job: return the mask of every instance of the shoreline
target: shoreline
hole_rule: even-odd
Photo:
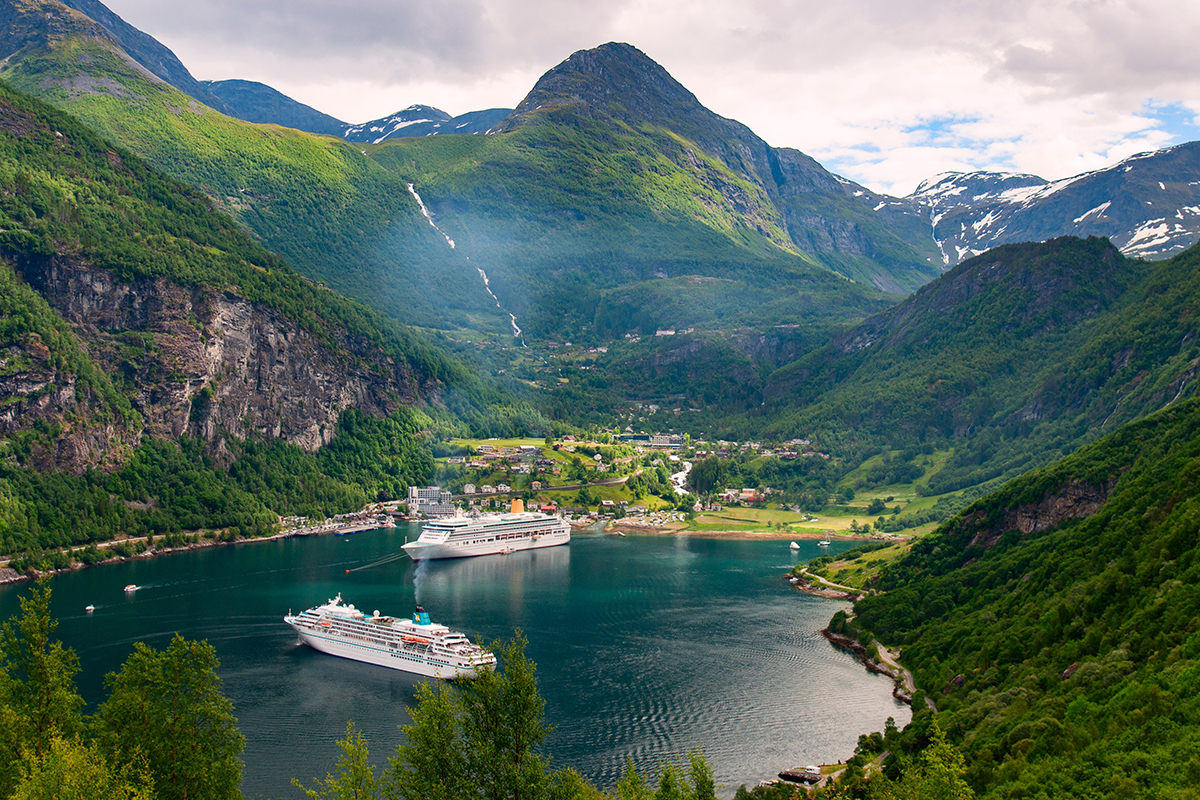
[[[9,567],[11,556],[0,565],[0,587],[94,566],[108,565],[141,558],[152,558],[206,548],[339,533],[345,534],[377,529],[383,526],[354,522],[347,524],[291,529],[267,536],[251,538],[238,538],[227,541],[205,538],[175,547],[157,547],[127,556],[117,555],[88,565],[77,561],[66,567],[28,573],[19,573]],[[781,532],[775,531],[730,530],[708,531],[679,528],[612,524],[610,520],[601,531],[607,535],[622,534],[743,540],[834,540],[858,542],[906,541],[908,537],[886,537],[875,535],[798,531]],[[851,595],[840,593],[820,594],[825,590],[795,586],[801,591],[818,596],[834,599],[856,599]],[[145,536],[95,543],[98,548],[105,549],[124,543],[137,543],[146,541]],[[588,523],[576,522],[571,525],[575,530],[595,527],[601,520]],[[201,536],[199,531],[180,535],[189,536]],[[395,524],[414,521],[409,519],[398,519]],[[88,545],[77,545],[72,550],[82,549]],[[156,537],[156,541],[164,540],[164,536]]]
[[[0,569],[0,587],[98,566],[110,565],[140,559],[154,558],[215,547],[282,540],[286,539],[333,534],[347,534],[379,529],[387,526],[369,525],[356,522],[350,524],[285,530],[269,536],[233,539],[226,541],[216,538],[204,538],[183,545],[157,547],[127,556],[118,555],[88,564],[76,561],[66,567],[28,573],[20,573],[8,566],[12,559],[8,559]],[[120,544],[146,541],[145,536],[131,539],[121,539],[95,544],[99,548],[105,549]],[[199,536],[201,532],[194,532],[183,536]],[[166,535],[157,537],[156,542],[164,539]],[[83,549],[84,545],[71,548]]]
[[[869,671],[888,676],[893,680],[893,697],[911,706],[913,702],[912,695],[905,686],[905,676],[907,671],[902,668],[894,669],[886,664],[874,660],[868,655],[866,647],[856,639],[832,632],[829,628],[824,628],[819,633],[836,647],[849,650],[855,654],[859,660]]]
[[[835,599],[846,600],[850,602],[856,602],[863,597],[865,593],[847,591],[842,589],[819,587],[807,576],[789,573],[784,576],[794,589],[809,595],[826,599]]]
[[[723,538],[743,540],[766,539],[783,541],[798,540],[833,540],[867,542],[890,542],[907,541],[907,537],[886,537],[875,535],[838,533],[830,532],[808,532],[792,531],[788,532],[741,530],[698,530],[686,528],[670,528],[621,524],[608,524],[603,531],[607,534],[619,532],[627,534],[705,538]]]

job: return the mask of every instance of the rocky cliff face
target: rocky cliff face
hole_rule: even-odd
[[[20,273],[72,326],[90,354],[133,399],[133,405],[144,417],[146,436],[176,438],[187,433],[215,443],[220,452],[222,432],[244,439],[256,435],[281,439],[312,452],[332,439],[340,413],[353,407],[377,415],[417,401],[422,391],[407,364],[398,364],[369,346],[346,337],[331,346],[271,308],[248,301],[230,291],[183,287],[161,279],[122,283],[106,270],[59,256],[20,265]],[[67,398],[47,399],[52,406],[66,404]]]
[[[0,351],[0,438],[9,439],[29,430],[42,431],[45,435],[37,436],[29,443],[28,464],[36,470],[60,469],[76,472],[89,468],[104,469],[119,464],[139,438],[140,432],[127,421],[103,413],[102,405],[88,387],[79,385],[78,376],[57,364],[54,355],[37,334],[32,332]]]
[[[1046,493],[1039,502],[1022,504],[1008,509],[998,520],[988,520],[984,511],[963,517],[963,527],[967,529],[976,528],[970,539],[970,546],[990,547],[998,543],[1005,532],[1013,530],[1028,534],[1049,529],[1068,519],[1082,519],[1097,513],[1104,505],[1116,484],[1116,477],[1099,486],[1073,479],[1053,492]]]

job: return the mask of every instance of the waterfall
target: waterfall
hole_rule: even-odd
[[[514,314],[504,309],[498,298],[490,288],[490,280],[483,268],[475,267],[482,279],[487,292],[496,303],[497,308],[509,316],[514,338],[518,339],[523,347],[527,346],[523,338],[521,329]],[[456,249],[455,242],[448,234],[437,226],[419,194],[416,190],[414,183],[407,183],[408,190],[417,203],[422,213],[431,226],[443,236],[451,249]]]

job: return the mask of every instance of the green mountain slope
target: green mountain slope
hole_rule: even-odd
[[[962,264],[894,308],[881,313],[771,376],[766,390],[768,402],[761,411],[770,433],[809,432],[903,448],[927,442],[956,450],[952,459],[929,485],[937,493],[1014,475],[1068,453],[1078,445],[1192,392],[1196,358],[1194,299],[1200,291],[1200,251],[1191,250],[1169,261],[1151,265],[1125,259],[1105,239],[1063,239],[1041,244],[1003,246]]]
[[[801,152],[771,149],[744,126],[711,113],[655,63],[629,45],[611,44],[576,54],[546,74],[513,114],[486,137],[394,141],[368,150],[374,159],[416,185],[440,225],[489,277],[500,300],[534,336],[558,332],[575,338],[598,339],[662,327],[726,327],[854,317],[879,307],[881,298],[862,284],[894,291],[913,289],[941,272],[904,238],[914,233],[877,215],[854,186],[834,177]],[[736,298],[740,310],[726,319],[705,295],[705,283],[684,276],[724,279],[723,293]],[[858,285],[832,279],[831,270],[855,279]]]
[[[734,320],[715,313],[683,283],[666,304],[681,311],[667,325],[759,325],[763,319],[860,318],[885,305],[879,291],[909,290],[939,273],[909,229],[875,213],[865,193],[834,178],[801,153],[772,150],[745,128],[705,110],[659,66],[629,46],[604,46],[588,56],[624,71],[585,75],[592,91],[608,79],[613,98],[624,98],[650,75],[656,87],[653,102],[616,117],[592,106],[531,109],[507,133],[484,137],[444,137],[372,148],[274,127],[249,125],[215,113],[147,73],[106,30],[53,0],[5,0],[6,12],[27,34],[9,43],[2,74],[14,85],[64,108],[173,176],[198,187],[302,272],[411,324],[494,333],[510,332],[509,312],[529,334],[578,339],[629,331],[620,293],[604,302],[611,289],[651,281],[693,275],[734,280],[738,302]],[[530,97],[560,92],[578,57],[544,77]],[[412,182],[455,247],[424,216],[406,184]],[[689,108],[660,113],[675,96],[691,98]],[[500,306],[488,293],[477,267],[486,271]],[[858,285],[838,279],[831,270],[860,281]]]
[[[426,221],[403,183],[365,157],[359,148],[337,140],[273,126],[252,125],[212,111],[141,69],[97,24],[53,0],[5,1],[0,7],[21,35],[8,40],[0,75],[20,89],[70,112],[106,137],[123,145],[170,175],[199,188],[256,235],[262,243],[308,275],[406,322],[435,327],[508,328],[475,272]]]
[[[415,334],[379,314],[313,284],[257,244],[198,192],[162,175],[137,158],[107,143],[74,119],[0,84],[0,178],[8,189],[0,202],[0,252],[22,269],[31,285],[44,282],[47,264],[74,261],[111,272],[117,280],[131,281],[162,278],[183,286],[237,293],[250,302],[263,304],[299,325],[328,346],[347,337],[371,346],[419,376],[418,383],[448,379],[456,368]]]
[[[130,25],[106,6],[97,0],[66,0],[65,5],[100,24],[125,53],[151,73],[196,100],[223,113],[237,116],[236,112],[225,104],[222,97],[211,91],[209,86],[195,79],[174,53],[152,37]]]
[[[1200,545],[1197,522],[1200,517],[1200,402],[1190,400],[1121,429],[1048,468],[1015,480],[913,546],[911,554],[886,570],[878,585],[886,594],[857,603],[858,624],[885,642],[903,646],[903,660],[940,708],[939,723],[967,754],[967,777],[982,797],[1189,797],[1200,779],[1200,637],[1196,611],[1200,606]]]
[[[889,302],[878,292],[836,277],[805,255],[790,251],[767,196],[694,146],[665,131],[616,132],[587,120],[538,119],[508,134],[483,137],[435,137],[384,144],[372,152],[374,158],[416,186],[440,225],[474,264],[485,269],[500,300],[534,336],[558,335],[603,339],[634,331],[652,333],[656,327],[713,326],[859,317]],[[722,190],[747,197],[746,208],[737,214],[724,202]],[[708,295],[718,280],[723,308]]]
[[[576,53],[543,76],[520,105],[494,130],[501,132],[513,131],[540,118],[564,116],[592,120],[618,131],[638,131],[644,127],[665,130],[696,147],[767,198],[789,245],[831,267],[845,269],[845,275],[888,291],[910,291],[939,274],[935,245],[924,230],[920,215],[896,208],[883,217],[876,211],[880,198],[859,186],[826,171],[810,157],[790,148],[772,148],[741,123],[721,117],[702,106],[694,95],[673,79],[662,67],[629,44],[611,43]],[[734,186],[722,192],[728,204],[738,210],[756,203],[752,195],[741,195]]]
[[[503,398],[423,338],[381,313],[312,283],[254,241],[206,197],[104,140],[64,113],[0,84],[0,455],[0,554],[21,553],[23,565],[66,564],[63,554],[46,556],[42,550],[137,534],[171,534],[199,527],[227,529],[225,535],[266,532],[285,514],[318,515],[348,511],[427,479],[433,467],[427,439],[431,430],[506,434],[520,415],[523,431],[539,423],[527,408],[498,406]]]

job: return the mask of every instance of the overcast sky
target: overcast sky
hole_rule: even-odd
[[[517,105],[539,76],[575,51],[615,40],[631,43],[661,64],[713,111],[746,124],[772,145],[800,148],[834,171],[881,191],[905,195],[922,179],[943,171],[983,169],[1029,172],[1053,179],[1105,166],[1137,152],[1200,138],[1200,2],[1188,0],[681,0],[105,0],[117,14],[170,47],[197,78],[258,80],[348,123],[367,121],[420,102],[454,113]]]

